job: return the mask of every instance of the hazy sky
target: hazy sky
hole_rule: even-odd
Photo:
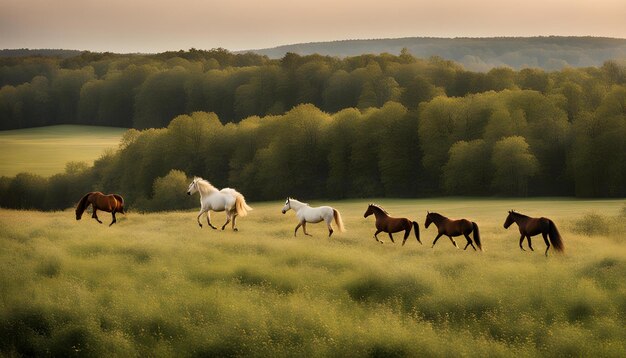
[[[453,0],[320,0],[310,1],[288,0],[260,0],[256,1],[236,0],[40,0],[0,0],[0,48],[54,48],[122,52],[156,52],[191,48],[206,49],[222,47],[232,50],[263,48],[293,43],[349,39],[409,37],[417,36],[460,37],[521,36],[554,35],[599,36],[626,38],[626,0],[479,0],[475,1]]]

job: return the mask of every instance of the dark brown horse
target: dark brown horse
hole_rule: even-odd
[[[516,212],[511,209],[504,223],[504,228],[507,229],[514,222],[518,225],[521,236],[519,243],[521,250],[525,251],[522,246],[523,241],[525,237],[528,239],[528,245],[532,252],[533,251],[531,237],[541,233],[547,246],[545,253],[546,257],[551,244],[557,252],[564,252],[565,248],[560,234],[556,226],[553,221],[545,217],[537,218],[533,218]]]
[[[383,242],[378,239],[377,236],[380,232],[387,232],[392,242],[395,243],[392,234],[393,233],[401,231],[405,231],[402,245],[404,245],[413,227],[415,228],[415,236],[418,242],[422,244],[419,235],[419,228],[417,222],[404,218],[396,218],[390,217],[388,213],[378,205],[370,204],[364,214],[365,219],[366,218],[374,213],[376,219],[375,224],[377,230],[374,235],[375,239],[382,244]]]
[[[434,247],[438,239],[443,235],[448,236],[454,246],[458,248],[458,246],[453,237],[462,235],[466,237],[467,243],[464,249],[465,251],[470,244],[475,251],[476,249],[469,234],[473,232],[474,241],[480,250],[482,251],[482,247],[480,239],[480,235],[478,225],[474,222],[465,219],[455,220],[451,220],[440,214],[427,212],[425,224],[426,229],[433,222],[438,229],[438,234],[434,240],[432,247]]]
[[[100,223],[102,223],[98,218],[96,214],[97,210],[101,210],[112,213],[112,222],[108,225],[110,226],[116,222],[115,214],[118,212],[124,214],[124,199],[119,195],[115,194],[105,195],[100,192],[89,192],[79,202],[76,209],[76,220],[80,220],[83,213],[89,205],[92,205],[93,212],[91,217],[95,219]]]

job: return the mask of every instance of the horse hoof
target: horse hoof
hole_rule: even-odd
[[[234,229],[232,230],[237,232],[238,230],[238,228],[232,228]]]

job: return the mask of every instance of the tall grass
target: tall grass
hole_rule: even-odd
[[[487,200],[447,200],[379,200],[392,215],[411,217],[419,222],[425,246],[409,240],[404,247],[387,241],[382,246],[373,239],[373,221],[362,217],[366,202],[352,201],[330,203],[341,211],[348,231],[327,239],[323,225],[309,225],[308,230],[315,237],[293,236],[294,215],[280,215],[281,203],[256,203],[254,212],[239,221],[239,232],[198,229],[193,211],[147,214],[128,213],[110,228],[90,220],[74,221],[72,211],[49,213],[0,210],[0,355],[179,356],[419,356],[423,355],[510,356],[565,356],[574,355],[625,356],[626,332],[622,327],[626,314],[626,250],[620,242],[603,235],[587,236],[576,232],[575,218],[591,210],[608,217],[618,215],[622,203],[617,201]],[[534,216],[548,216],[557,223],[567,246],[567,254],[544,257],[542,248],[534,252],[519,251],[517,230],[501,228],[507,210],[513,208]],[[480,224],[486,252],[457,250],[447,240],[430,249],[436,230],[422,226],[426,209],[454,217],[465,217]],[[224,214],[213,214],[215,223],[224,219]]]

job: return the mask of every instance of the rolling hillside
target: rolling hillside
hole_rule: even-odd
[[[252,50],[252,52],[274,58],[282,58],[288,51],[302,55],[316,54],[344,57],[369,53],[376,54],[385,52],[397,55],[404,47],[416,57],[423,58],[438,56],[461,63],[470,71],[486,71],[494,67],[507,66],[517,69],[528,67],[535,67],[547,70],[557,70],[567,67],[577,67],[600,66],[605,60],[626,58],[626,39],[587,37],[561,37],[551,36],[545,37],[512,38],[508,37],[496,38],[434,38],[416,37],[392,39],[350,40],[327,42],[320,42],[286,45],[273,48]]]
[[[74,161],[81,161],[88,162],[90,166],[107,148],[116,148],[123,133],[127,129],[106,127],[67,125],[54,126],[4,131],[0,131],[0,176],[13,176],[21,172],[28,172],[41,175],[48,176],[63,172],[67,162]]]

